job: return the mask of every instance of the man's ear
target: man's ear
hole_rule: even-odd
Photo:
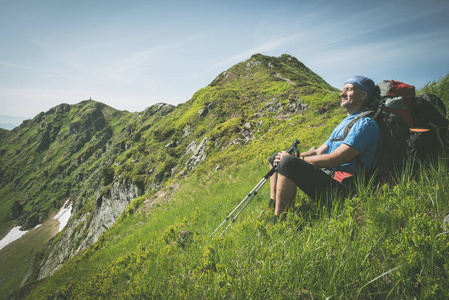
[[[364,103],[365,101],[365,105],[367,104],[368,100],[368,93],[366,91],[362,90],[361,89],[362,95],[362,99]]]
[[[366,100],[368,97],[368,93],[366,91],[362,90],[363,95],[362,98],[364,100]]]

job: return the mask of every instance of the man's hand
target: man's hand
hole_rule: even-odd
[[[291,155],[288,152],[284,151],[280,152],[279,151],[275,158],[274,162],[274,166],[276,166],[281,160],[284,156],[289,155]]]

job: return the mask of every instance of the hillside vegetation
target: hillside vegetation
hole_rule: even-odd
[[[101,103],[89,100],[74,105],[62,104],[25,122],[12,131],[1,131],[0,136],[2,143],[1,149],[0,187],[5,195],[2,199],[1,233],[5,233],[8,212],[14,201],[20,200],[23,211],[18,222],[26,228],[31,228],[45,219],[51,211],[60,207],[69,196],[75,203],[78,211],[92,198],[100,186],[107,187],[118,177],[136,184],[144,190],[157,188],[167,179],[187,174],[194,166],[185,166],[191,156],[188,152],[197,147],[203,139],[207,138],[206,152],[209,156],[235,145],[247,144],[270,130],[274,123],[279,123],[274,116],[285,117],[311,106],[314,110],[328,102],[334,102],[336,95],[335,90],[293,57],[286,55],[276,59],[255,54],[251,59],[235,66],[219,76],[207,87],[200,90],[187,102],[176,107],[165,104],[157,104],[140,113],[118,111]]]
[[[163,187],[194,172],[200,174],[216,168],[246,163],[264,151],[271,152],[280,146],[287,147],[299,125],[309,129],[303,133],[304,145],[310,145],[341,118],[334,114],[338,92],[296,59],[286,54],[278,58],[256,54],[246,61],[236,65],[220,75],[208,86],[200,90],[187,102],[177,106],[156,104],[139,113],[119,111],[90,99],[75,105],[62,104],[40,114],[11,131],[2,131],[0,137],[3,142],[0,148],[0,200],[2,207],[0,214],[0,236],[4,236],[13,226],[20,225],[25,230],[49,220],[68,199],[73,205],[72,218],[64,230],[48,244],[43,244],[48,238],[42,238],[41,245],[20,252],[23,258],[17,259],[18,250],[13,244],[3,249],[0,263],[11,262],[10,256],[15,258],[12,269],[4,268],[0,271],[0,295],[25,283],[49,276],[67,260],[92,245],[114,222],[132,200],[145,194],[150,196]],[[239,161],[234,159],[238,153]]]
[[[153,206],[154,197],[137,199],[118,222],[91,248],[70,261],[53,276],[42,282],[31,292],[30,299],[49,298],[74,298],[179,299],[256,298],[260,299],[297,298],[313,299],[330,297],[351,299],[394,298],[445,299],[448,295],[448,269],[447,258],[449,239],[441,221],[447,213],[448,181],[447,169],[442,167],[429,169],[413,179],[405,176],[401,184],[375,192],[364,189],[356,199],[347,199],[336,208],[329,211],[313,205],[304,196],[299,195],[286,221],[273,227],[269,212],[261,215],[269,195],[266,188],[222,238],[208,236],[252,186],[265,171],[264,163],[260,161],[238,170],[233,169],[209,174],[179,183],[181,187],[173,193],[170,202]]]
[[[266,186],[223,236],[208,237],[267,172],[267,157],[274,152],[288,148],[294,139],[300,139],[302,151],[322,143],[336,124],[345,116],[338,104],[339,92],[293,57],[285,55],[278,58],[256,55],[219,75],[210,85],[198,91],[189,101],[176,107],[159,103],[140,113],[123,112],[94,101],[85,101],[76,105],[61,105],[26,122],[11,132],[2,132],[0,200],[2,204],[0,234],[16,223],[30,228],[48,218],[69,198],[74,204],[73,216],[68,226],[48,244],[42,244],[22,263],[22,274],[31,269],[26,285],[10,298],[59,299],[121,298],[125,299],[172,298],[306,298],[437,298],[449,296],[447,253],[449,249],[449,238],[441,224],[448,213],[449,180],[445,162],[421,167],[418,173],[406,172],[398,185],[377,190],[361,187],[355,199],[335,199],[333,208],[319,207],[300,192],[285,221],[271,227],[272,212],[265,210],[269,194]],[[83,229],[95,222],[96,212],[117,187],[134,185],[139,196],[130,203],[116,221],[91,246],[82,242],[90,235]],[[70,230],[71,258],[51,276],[37,280],[41,266],[57,249]],[[447,77],[438,82],[429,84],[425,89],[441,88],[436,95],[448,92]],[[10,282],[10,290],[18,288],[21,280],[2,275],[3,282]],[[11,219],[12,207],[17,200],[22,206],[21,213]],[[0,252],[14,251],[12,244]]]

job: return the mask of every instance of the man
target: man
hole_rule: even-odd
[[[368,117],[363,117],[353,125],[346,138],[342,137],[347,124],[356,117],[364,110],[375,89],[375,83],[370,79],[363,76],[353,76],[346,81],[341,96],[341,106],[346,109],[347,117],[335,128],[327,141],[319,148],[302,153],[299,158],[284,151],[275,154],[269,159],[271,167],[276,166],[276,171],[270,179],[270,206],[275,205],[275,223],[291,202],[295,198],[297,186],[313,199],[318,200],[335,192],[343,196],[349,195],[353,191],[347,182],[351,182],[355,174],[363,172],[370,169],[377,148],[379,137],[379,128],[376,122]],[[325,172],[321,169],[331,170],[333,172]]]

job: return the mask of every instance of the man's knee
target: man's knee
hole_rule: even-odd
[[[282,174],[289,174],[294,170],[298,170],[299,167],[300,169],[300,165],[302,160],[295,156],[291,155],[287,155],[282,158],[277,167],[277,170]]]

